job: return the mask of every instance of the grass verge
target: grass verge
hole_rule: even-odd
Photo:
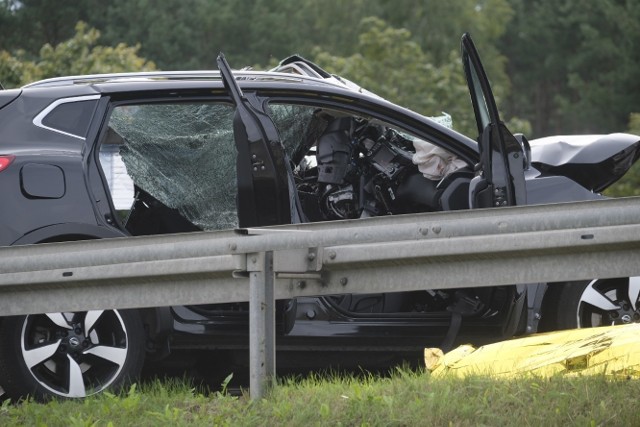
[[[341,376],[327,377],[313,376],[303,379],[285,379],[264,399],[252,402],[245,396],[231,396],[225,393],[200,393],[185,381],[154,382],[139,388],[134,386],[120,395],[104,394],[78,401],[54,401],[44,404],[28,401],[14,405],[4,402],[0,409],[0,426],[97,426],[218,425],[222,426],[305,425],[385,425],[454,425],[469,426],[546,425],[640,425],[640,414],[637,398],[640,394],[640,382],[633,380],[610,381],[602,377],[576,378],[525,378],[514,380],[492,380],[484,377],[436,379],[427,373],[398,369],[389,378],[374,377],[358,378]]]

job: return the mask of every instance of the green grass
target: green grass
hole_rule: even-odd
[[[515,380],[492,380],[481,377],[462,379],[436,379],[425,373],[416,373],[399,368],[391,377],[313,377],[296,380],[284,380],[264,399],[253,402],[246,396],[231,396],[225,393],[200,393],[183,381],[154,382],[139,388],[135,386],[120,395],[105,394],[79,401],[53,401],[43,405],[29,401],[14,405],[5,402],[0,408],[0,426],[148,426],[169,425],[272,426],[276,425],[299,426],[322,425],[371,426],[439,426],[446,425],[479,426],[483,425],[500,426],[556,426],[640,425],[640,381],[612,381],[599,377],[566,379],[559,377],[550,379],[526,378]]]

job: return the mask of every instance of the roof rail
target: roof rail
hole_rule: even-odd
[[[122,81],[138,79],[159,80],[174,80],[213,79],[217,80],[220,79],[218,71],[208,71],[166,71],[144,72],[113,73],[105,74],[80,75],[57,77],[41,80],[26,85],[23,87],[31,87],[54,86],[67,85],[101,83],[112,81]]]
[[[166,71],[144,72],[118,73],[104,74],[84,75],[57,77],[38,81],[25,85],[25,88],[72,85],[81,84],[95,84],[111,82],[125,82],[135,80],[153,80],[157,81],[166,80],[204,80],[221,81],[219,70],[201,70],[199,71]],[[306,81],[334,86],[339,85],[345,87],[341,84],[333,79],[323,79],[322,77],[271,71],[248,71],[244,70],[240,71],[234,70],[233,73],[237,80],[277,80],[285,82],[297,82]]]

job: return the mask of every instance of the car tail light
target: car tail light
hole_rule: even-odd
[[[11,155],[0,155],[0,172],[7,168],[12,162],[14,160],[15,156]]]

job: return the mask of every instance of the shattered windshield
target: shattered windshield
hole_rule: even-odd
[[[157,205],[147,201],[153,200],[176,212],[199,229],[208,230],[233,228],[237,226],[237,217],[235,200],[236,190],[235,148],[232,122],[234,110],[231,105],[215,103],[175,103],[171,104],[150,104],[115,107],[108,126],[120,137],[116,139],[117,151],[112,148],[111,167],[117,169],[118,165],[113,159],[120,159],[121,174],[125,172],[133,184],[135,194],[144,194],[147,198],[141,209]],[[117,186],[110,184],[113,200],[118,199]],[[101,149],[101,163],[106,164],[102,160],[109,149]]]

